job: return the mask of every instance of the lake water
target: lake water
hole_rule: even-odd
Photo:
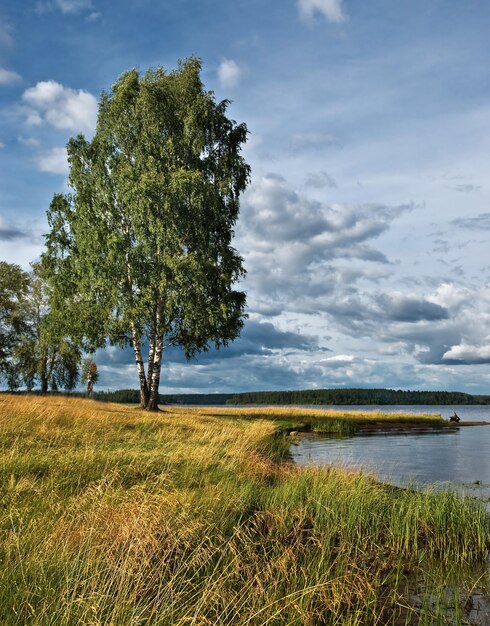
[[[291,451],[294,460],[301,465],[315,465],[332,464],[358,468],[372,473],[380,480],[400,486],[411,484],[422,486],[436,484],[438,488],[454,488],[464,493],[482,498],[490,509],[490,426],[470,426],[452,430],[397,433],[361,434],[343,438],[304,436],[298,445],[292,446]],[[456,411],[463,421],[490,421],[490,406],[391,406],[339,407],[323,407],[324,408],[370,411],[422,413],[435,413],[447,418]]]

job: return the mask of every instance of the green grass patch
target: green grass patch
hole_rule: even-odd
[[[408,623],[413,612],[432,617],[431,593],[447,583],[447,572],[461,572],[454,592],[464,607],[464,592],[474,584],[474,571],[483,565],[488,542],[488,518],[481,503],[446,493],[422,493],[385,486],[362,474],[330,468],[300,469],[287,461],[291,430],[331,428],[341,432],[368,418],[287,413],[249,412],[231,409],[169,409],[156,416],[122,406],[80,400],[1,395],[0,400],[0,624],[7,626],[110,625],[114,626],[221,625],[377,625],[393,623],[397,615]],[[423,578],[427,606],[407,610],[413,577]]]

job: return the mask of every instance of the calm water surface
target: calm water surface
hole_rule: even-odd
[[[450,430],[418,433],[396,434],[382,433],[364,434],[343,438],[332,438],[312,436],[305,436],[297,446],[292,446],[291,452],[297,464],[333,464],[360,468],[375,474],[378,479],[401,486],[411,483],[422,486],[435,484],[439,487],[449,487],[481,498],[488,502],[490,497],[490,426],[476,426]],[[463,421],[490,421],[490,406],[389,406],[377,407],[367,406],[363,407],[344,407],[349,410],[379,410],[386,412],[436,413],[448,418],[455,410]],[[330,407],[338,409],[343,407]]]

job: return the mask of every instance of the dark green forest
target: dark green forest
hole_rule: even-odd
[[[379,389],[319,389],[316,390],[282,391],[260,392],[251,392],[236,394],[231,397],[228,403],[233,404],[269,404],[292,405],[302,404],[313,405],[422,405],[456,404],[460,405],[479,404],[490,404],[490,396],[477,396],[459,392],[437,391],[422,391]]]
[[[233,394],[160,394],[160,404],[220,405],[263,404],[286,405],[438,405],[463,405],[490,404],[490,396],[474,395],[458,392],[436,391],[411,391],[384,389],[321,389],[315,390],[252,392]],[[94,398],[101,401],[130,403],[139,403],[139,390],[125,389],[125,390],[97,392],[93,394]]]
[[[159,394],[159,404],[176,404],[199,405],[225,405],[235,396],[232,394]],[[133,389],[125,389],[114,391],[102,391],[93,393],[93,398],[100,401],[138,404],[140,400],[140,394],[139,390]]]
[[[159,394],[159,403],[171,405],[175,404],[212,406],[231,405],[367,405],[490,405],[490,395],[473,395],[461,392],[396,390],[388,389],[320,389],[314,390],[248,392],[233,394],[218,393],[214,394]],[[140,391],[136,389],[121,389],[123,390],[93,392],[92,398],[99,401],[135,404],[140,404]],[[76,397],[87,397],[87,392],[49,392]],[[39,394],[39,390],[27,393]]]

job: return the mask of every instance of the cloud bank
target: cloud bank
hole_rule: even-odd
[[[386,265],[390,263],[384,253],[372,246],[371,242],[389,229],[392,222],[404,213],[413,209],[413,204],[395,206],[379,205],[346,206],[325,204],[291,188],[280,175],[269,174],[256,181],[246,195],[237,232],[237,246],[244,256],[248,273],[246,286],[250,293],[251,307],[263,313],[268,309],[276,316],[281,311],[312,312],[324,310],[333,295],[337,302],[340,294],[349,292],[351,285],[346,284],[346,279],[354,282],[360,278],[375,279],[380,276],[370,265]],[[363,262],[363,266],[338,267],[339,260],[345,263]]]

